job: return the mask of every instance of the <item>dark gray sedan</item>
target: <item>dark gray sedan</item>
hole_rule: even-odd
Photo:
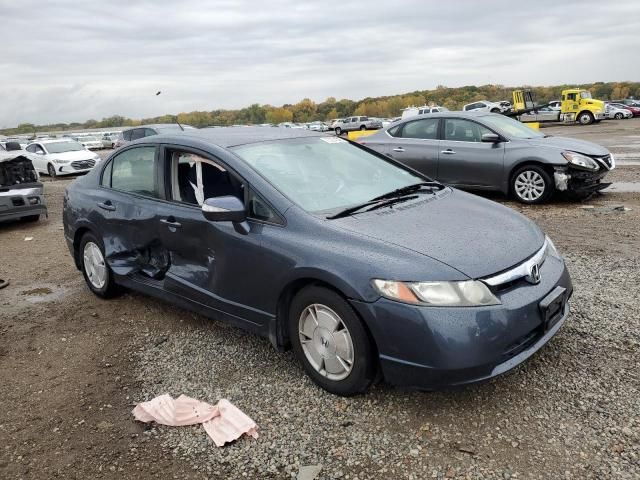
[[[379,376],[394,384],[430,389],[484,380],[505,372],[529,358],[557,332],[568,316],[572,284],[563,260],[551,242],[535,224],[509,208],[435,182],[393,160],[339,138],[303,130],[254,128],[220,128],[151,136],[126,145],[68,187],[64,197],[64,232],[72,256],[92,292],[103,297],[113,296],[122,287],[131,288],[268,337],[277,349],[292,347],[308,375],[320,386],[342,396],[365,390]]]
[[[370,136],[360,138],[358,142],[387,156],[393,158],[430,177],[446,184],[466,189],[499,191],[516,199],[521,202],[530,204],[541,203],[549,199],[555,191],[569,191],[582,195],[605,188],[611,184],[601,182],[607,173],[615,167],[613,155],[604,147],[590,142],[546,135],[532,129],[517,121],[499,114],[476,112],[447,112],[439,114],[421,115],[394,124]]]

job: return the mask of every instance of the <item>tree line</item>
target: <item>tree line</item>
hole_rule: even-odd
[[[99,120],[92,119],[81,123],[61,123],[45,125],[21,124],[17,127],[0,130],[3,135],[27,134],[39,132],[134,126],[155,123],[179,123],[191,125],[195,127],[218,126],[290,122],[301,123],[319,120],[324,121],[352,115],[362,115],[387,118],[400,116],[402,109],[408,106],[435,105],[443,106],[451,110],[459,110],[465,104],[480,100],[489,100],[494,101],[511,100],[511,92],[517,87],[507,87],[499,85],[468,86],[452,88],[440,85],[434,89],[418,91],[398,95],[379,97],[369,97],[359,100],[328,98],[322,102],[318,103],[306,98],[297,103],[277,106],[254,104],[241,109],[218,109],[210,111],[195,111],[149,118],[133,119],[117,115]],[[594,98],[605,100],[619,100],[630,97],[640,98],[640,82],[598,82],[589,84],[548,86],[537,87],[525,86],[516,88],[528,88],[533,91],[537,102],[541,104],[560,98],[561,91],[568,88],[581,88],[589,90]]]

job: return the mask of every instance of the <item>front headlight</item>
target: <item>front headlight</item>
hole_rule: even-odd
[[[473,280],[453,282],[404,282],[375,279],[373,283],[374,288],[383,296],[390,299],[407,303],[454,307],[467,306],[476,306],[497,305],[501,303],[483,282]]]
[[[591,158],[585,155],[578,153],[569,151],[565,151],[561,154],[568,162],[577,167],[588,170],[595,171],[599,169],[597,162]]]

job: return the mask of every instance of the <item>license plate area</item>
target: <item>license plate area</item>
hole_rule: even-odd
[[[566,295],[566,289],[558,286],[553,290],[544,298],[540,301],[539,306],[541,311],[544,330],[546,331],[553,327],[562,317],[564,310],[565,304],[567,300]]]

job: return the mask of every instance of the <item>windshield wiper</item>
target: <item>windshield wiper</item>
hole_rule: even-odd
[[[409,185],[392,191],[376,197],[370,200],[372,201],[400,197],[414,193],[418,191],[424,187],[434,187],[440,190],[446,187],[438,182],[421,182],[415,184]]]
[[[355,206],[349,207],[325,218],[329,219],[336,219],[348,216],[361,210],[366,209],[365,211],[368,211],[402,202],[413,199],[418,198],[417,194],[410,196],[405,196],[390,198],[379,198],[371,200]]]

